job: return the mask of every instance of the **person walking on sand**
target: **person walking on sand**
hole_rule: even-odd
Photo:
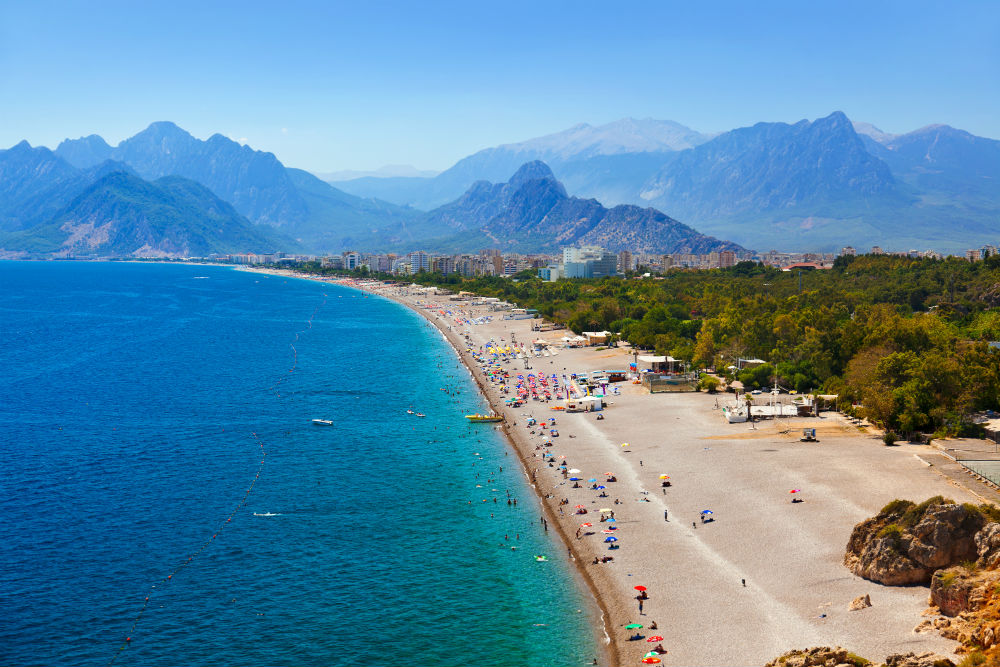
[[[668,511],[666,508],[664,511],[664,520],[667,521],[668,521]]]

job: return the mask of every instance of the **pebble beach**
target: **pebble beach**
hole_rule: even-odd
[[[931,651],[952,656],[956,644],[933,633],[914,633],[928,602],[925,587],[886,587],[855,576],[841,564],[851,528],[897,497],[919,501],[938,494],[963,502],[983,503],[983,497],[938,470],[935,450],[923,445],[884,446],[879,437],[832,411],[816,417],[729,424],[719,408],[733,402],[733,394],[681,393],[652,394],[627,381],[616,383],[618,395],[608,395],[602,421],[591,412],[573,413],[551,410],[559,401],[529,400],[524,406],[508,408],[495,376],[486,375],[473,353],[491,344],[551,340],[556,355],[529,358],[530,371],[519,358],[507,363],[509,374],[567,375],[626,368],[633,357],[621,349],[566,348],[559,345],[566,331],[532,332],[536,320],[508,320],[499,312],[418,290],[338,279],[342,284],[372,291],[420,312],[447,337],[504,423],[482,428],[501,428],[520,457],[525,473],[544,504],[544,521],[565,540],[567,551],[549,558],[568,558],[579,568],[603,612],[603,627],[594,630],[608,648],[601,660],[610,665],[639,664],[652,647],[663,645],[662,665],[761,665],[790,649],[819,645],[839,645],[874,661],[893,653]],[[556,416],[559,437],[549,438],[527,420],[543,421]],[[869,594],[872,607],[848,612],[852,599]],[[799,441],[804,427],[815,428],[818,442]],[[580,471],[578,488],[558,466]],[[641,606],[636,585],[647,589]]]

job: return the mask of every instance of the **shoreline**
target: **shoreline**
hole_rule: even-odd
[[[598,606],[604,638],[596,641],[611,666],[638,661],[651,644],[629,638],[624,625],[657,620],[667,654],[661,654],[664,664],[711,665],[764,664],[789,650],[819,645],[840,646],[877,662],[894,653],[931,651],[955,657],[957,643],[933,634],[913,632],[927,606],[926,587],[887,587],[853,576],[843,565],[844,546],[853,527],[895,498],[922,499],[939,494],[977,503],[972,487],[945,473],[946,457],[928,446],[906,444],[887,449],[874,434],[857,428],[836,412],[805,420],[792,418],[753,424],[728,424],[717,409],[733,398],[699,393],[650,394],[627,382],[606,398],[605,421],[594,421],[592,413],[558,414],[560,436],[545,444],[522,423],[522,415],[552,415],[545,402],[530,401],[516,412],[502,406],[504,396],[465,350],[516,334],[518,342],[563,335],[530,331],[530,320],[501,320],[501,314],[419,291],[411,294],[405,286],[392,288],[277,270],[241,269],[342,285],[385,297],[421,314],[450,343],[493,410],[508,417],[500,429],[517,454],[523,471]],[[591,372],[628,366],[622,350],[558,348],[557,354],[528,357],[535,373]],[[601,497],[582,484],[572,486],[548,460],[564,453],[585,479],[613,470],[617,479]],[[598,502],[616,509],[621,549],[609,552],[596,517]],[[847,611],[851,599],[870,592],[874,606],[862,612]],[[800,443],[798,428],[815,426],[820,443]],[[648,587],[649,597],[637,610],[634,583]],[[789,504],[788,488],[804,488],[804,503]],[[713,520],[698,525],[699,514],[708,507],[714,511]],[[659,487],[662,473],[672,476],[672,488]],[[573,535],[580,521],[593,521],[593,527]],[[595,518],[578,517],[575,508],[589,508]],[[519,359],[506,369],[513,376],[521,372]],[[594,558],[612,554],[614,562],[594,564]]]
[[[541,488],[522,446],[529,447],[527,442],[522,443],[511,431],[510,426],[505,420],[498,429],[509,447],[514,450],[527,483],[534,493],[549,526],[553,527],[561,543],[572,555],[570,562],[577,574],[585,584],[600,616],[600,633],[595,633],[595,643],[603,654],[600,663],[614,667],[621,665],[622,650],[615,638],[617,633],[613,632],[614,616],[602,597],[604,592],[584,566],[584,554],[580,553],[579,543],[575,544],[560,521],[558,515],[549,502],[553,498],[546,498],[547,491]],[[481,370],[466,351],[466,343],[427,311],[395,295],[365,289],[349,282],[318,280],[312,276],[288,270],[262,269],[236,267],[236,270],[335,284],[385,298],[421,316],[439,332],[453,350],[474,381],[478,391],[496,414],[504,414],[504,407],[491,389]]]

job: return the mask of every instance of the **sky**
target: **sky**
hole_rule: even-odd
[[[933,123],[945,123],[982,136],[1000,138],[1000,2],[801,2],[672,2],[509,1],[501,2],[223,2],[175,0],[168,2],[33,2],[0,2],[0,148],[24,141],[53,148],[63,139],[100,133],[112,146],[158,120],[171,120],[203,140],[216,132],[277,155],[286,165],[321,172],[399,164],[441,170],[479,149],[556,132],[582,122],[598,125],[625,117],[674,120],[702,132],[718,132],[763,121],[815,119],[836,110],[897,134]]]

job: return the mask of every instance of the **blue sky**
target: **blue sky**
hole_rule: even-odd
[[[53,2],[35,1],[0,5],[0,147],[23,140],[53,147],[63,138],[98,133],[113,145],[157,120],[172,120],[201,139],[218,132],[274,153],[288,165],[319,171],[374,168],[390,163],[440,169],[481,148],[558,131],[580,122],[598,124],[629,116],[672,119],[701,131],[720,131],[761,121],[793,121],[824,116],[837,109],[891,132],[905,132],[930,123],[946,123],[980,135],[1000,138],[1000,2],[622,2],[320,2]]]

